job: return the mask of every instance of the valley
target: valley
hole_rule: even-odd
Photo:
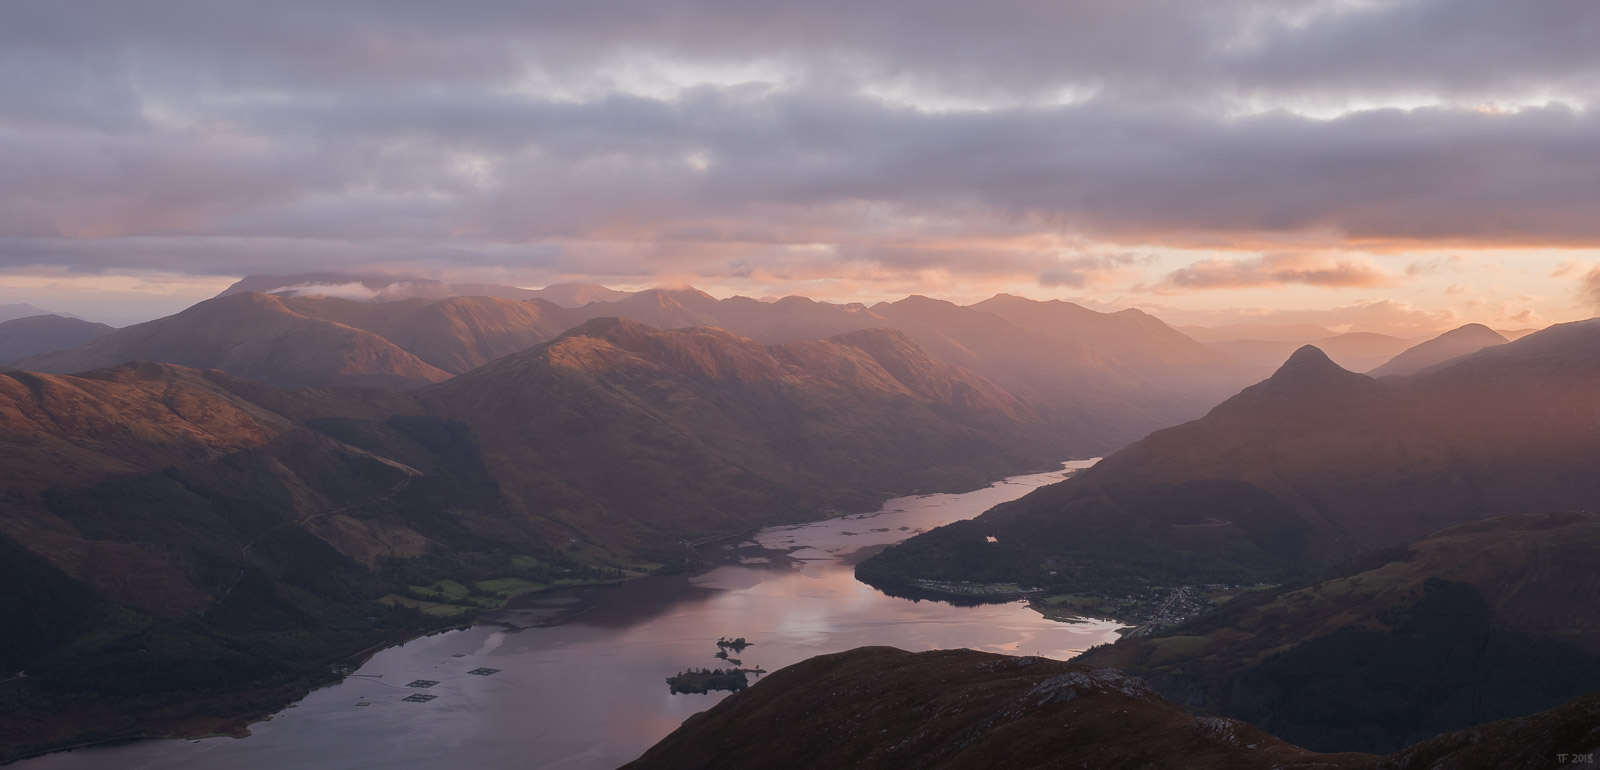
[[[461,630],[426,636],[378,652],[344,679],[309,693],[293,707],[249,726],[250,737],[136,742],[50,755],[15,765],[25,770],[55,770],[152,764],[176,769],[224,766],[250,770],[317,762],[349,765],[380,760],[385,766],[422,768],[456,763],[509,764],[533,754],[547,764],[608,769],[632,760],[689,716],[710,706],[728,693],[671,695],[663,679],[687,669],[726,667],[714,654],[720,636],[742,636],[754,643],[737,652],[745,667],[772,670],[812,657],[867,644],[885,644],[912,649],[970,648],[1007,653],[1067,657],[1116,637],[1116,623],[1088,621],[1065,624],[1045,619],[1019,602],[963,607],[889,597],[853,580],[850,564],[861,555],[922,530],[968,516],[1063,477],[1060,470],[1009,478],[969,493],[924,495],[888,500],[880,509],[807,524],[777,526],[703,547],[706,570],[646,577],[615,586],[563,589],[524,596]],[[418,678],[441,682],[422,691],[399,686]],[[438,696],[424,704],[401,700],[414,691]],[[489,677],[466,674],[482,666],[500,670]],[[769,677],[750,675],[754,685]]]
[[[747,664],[689,656],[590,694],[640,701],[675,673],[674,698],[753,685],[780,666],[862,645],[973,646],[1020,654],[1028,641],[994,644],[995,634],[1096,633],[1100,641],[1057,652],[1144,678],[1176,719],[1239,718],[1308,750],[1385,753],[1495,718],[1526,715],[1598,687],[1581,634],[1552,637],[1495,609],[1494,582],[1464,583],[1435,558],[1372,606],[1310,602],[1307,615],[1248,615],[1273,597],[1353,594],[1342,582],[1402,542],[1431,548],[1430,532],[1525,510],[1585,509],[1598,494],[1573,463],[1593,450],[1591,424],[1554,415],[1590,414],[1593,323],[1562,325],[1515,340],[1469,327],[1405,349],[1371,378],[1344,370],[1312,345],[1197,420],[1156,431],[1061,482],[1058,472],[987,481],[1107,449],[1169,422],[1254,372],[1140,312],[1106,313],[1003,295],[966,307],[921,297],[871,307],[711,298],[688,288],[609,295],[574,308],[523,295],[464,297],[444,290],[380,302],[235,290],[152,325],[99,334],[73,349],[18,363],[60,369],[145,354],[179,362],[118,364],[71,376],[25,371],[0,374],[0,459],[15,471],[0,516],[12,611],[35,620],[0,638],[0,661],[20,674],[0,683],[0,735],[14,756],[125,737],[282,734],[257,720],[293,701],[345,710],[327,696],[406,669],[416,682],[436,682],[410,649],[435,656],[446,638],[477,640],[429,665],[552,677],[579,659],[554,657],[520,670],[510,639],[561,640],[608,660],[636,654],[634,630],[673,622],[686,650],[705,623],[762,637],[742,686],[713,668]],[[1414,635],[1489,639],[1495,662],[1510,654],[1544,662],[1515,674],[1526,693],[1495,685],[1465,710],[1424,676],[1378,732],[1361,716],[1345,728],[1327,711],[1373,697],[1322,698],[1315,714],[1285,681],[1348,663],[1329,651],[1351,645],[1397,661]],[[44,757],[31,765],[77,767],[68,757],[158,756],[175,763],[286,761],[285,748],[252,737],[191,755],[174,742]],[[687,714],[642,712],[593,732],[581,752],[619,741],[636,755]],[[769,611],[833,617],[809,643],[748,612],[754,597]],[[1316,612],[1370,615],[1359,637],[1328,636]],[[831,518],[904,493],[960,492],[892,501],[879,513]],[[419,694],[407,708],[447,707],[449,688]],[[1517,403],[1489,419],[1462,420],[1488,403]],[[604,636],[563,631],[610,617]],[[359,694],[353,714],[375,714],[373,695]],[[720,601],[734,602],[719,621],[699,614]],[[524,712],[545,701],[512,700],[495,707]],[[622,724],[663,726],[618,739]],[[608,750],[594,767],[631,759]]]

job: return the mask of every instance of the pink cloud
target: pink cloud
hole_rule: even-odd
[[[1275,253],[1247,259],[1208,259],[1169,273],[1156,288],[1160,293],[1194,289],[1225,289],[1300,284],[1320,287],[1343,288],[1377,287],[1391,284],[1395,278],[1375,266],[1348,259],[1335,259],[1298,253]]]

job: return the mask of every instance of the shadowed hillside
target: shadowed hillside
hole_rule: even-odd
[[[1273,377],[1238,394],[1201,419],[1155,433],[1075,477],[966,521],[919,536],[860,565],[858,575],[878,583],[907,585],[918,579],[1018,582],[1070,592],[1080,590],[1142,591],[1151,586],[1275,581],[1362,551],[1409,540],[1450,525],[1511,513],[1600,509],[1600,480],[1587,467],[1600,449],[1600,320],[1561,325],[1397,382],[1381,382],[1342,370],[1311,346],[1298,351]]]
[[[1372,758],[1361,755],[1316,755],[1279,741],[1247,724],[1225,719],[1195,718],[1160,697],[1143,681],[1112,671],[1093,671],[1077,663],[958,650],[912,653],[888,647],[866,647],[810,659],[778,671],[694,716],[625,769],[696,767],[743,768],[1070,768],[1267,768],[1360,767]]]
[[[956,650],[912,653],[886,647],[865,647],[810,659],[778,671],[693,717],[625,768],[632,770],[687,767],[750,768],[1080,768],[1145,769],[1213,768],[1415,770],[1424,768],[1536,770],[1561,766],[1559,755],[1592,754],[1600,745],[1600,693],[1584,696],[1539,713],[1443,734],[1387,756],[1353,753],[1321,754],[1301,749],[1236,719],[1194,716],[1164,699],[1140,679],[1111,669],[1091,670],[1080,663]]]
[[[1121,669],[1149,680],[1167,696],[1197,711],[1244,719],[1297,744],[1320,750],[1392,751],[1446,731],[1543,710],[1600,687],[1600,608],[1592,599],[1600,576],[1600,517],[1590,514],[1529,514],[1460,525],[1406,545],[1374,553],[1311,578],[1245,595],[1219,610],[1178,626],[1091,650],[1082,661]]]

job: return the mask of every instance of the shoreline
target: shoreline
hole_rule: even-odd
[[[312,693],[344,682],[372,657],[385,650],[431,635],[470,628],[488,614],[504,610],[522,598],[549,594],[559,590],[620,585],[645,578],[686,573],[701,573],[722,565],[705,557],[705,549],[725,545],[738,546],[766,528],[804,525],[881,511],[890,500],[941,494],[963,494],[987,489],[1014,477],[1061,472],[1063,464],[1077,460],[1063,460],[1050,467],[1033,467],[1011,472],[977,484],[963,483],[952,489],[880,492],[860,511],[825,509],[826,515],[772,522],[730,533],[719,533],[684,544],[698,556],[697,563],[658,569],[644,574],[558,585],[550,585],[504,597],[493,607],[471,608],[460,614],[423,616],[439,619],[440,624],[424,629],[410,629],[350,653],[334,657],[303,673],[302,679],[275,687],[215,694],[215,700],[252,699],[279,693],[275,706],[244,710],[226,717],[185,718],[172,720],[171,728],[128,733],[52,747],[5,759],[0,767],[59,753],[144,741],[175,740],[194,741],[220,737],[249,738],[250,728],[294,707]],[[204,696],[190,700],[187,705],[201,704],[212,698]],[[340,666],[350,666],[346,671],[334,672]]]

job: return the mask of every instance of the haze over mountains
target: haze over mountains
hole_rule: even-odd
[[[51,314],[44,314],[24,317],[0,322],[0,362],[14,360],[38,354],[71,348],[112,331],[112,326]]]
[[[52,315],[51,311],[45,310],[26,303],[9,303],[0,305],[0,322],[29,317],[44,315]]]
[[[1018,398],[1032,402],[1042,418],[1105,452],[1152,430],[1192,416],[1259,376],[1258,371],[1191,339],[1137,309],[1105,314],[1060,301],[1040,303],[1005,294],[969,307],[919,296],[873,306],[829,304],[795,296],[767,302],[738,297],[719,300],[691,288],[616,292],[598,286],[564,285],[537,291],[499,287],[500,296],[460,296],[461,287],[421,279],[313,274],[247,277],[219,295],[172,316],[122,329],[71,348],[22,357],[17,367],[55,373],[81,372],[134,360],[153,360],[224,371],[282,386],[347,385],[411,389],[435,383],[545,341],[589,319],[620,316],[659,328],[714,327],[770,344],[807,341],[870,328],[895,328],[937,360],[976,371]],[[542,292],[566,304],[603,296],[574,308],[536,297],[507,299]]]
[[[1313,346],[1302,348],[1270,379],[1246,389],[1197,421],[1155,432],[1076,477],[964,522],[921,535],[862,564],[858,572],[872,580],[906,584],[916,579],[983,579],[1068,589],[1272,580],[1369,549],[1414,539],[1444,527],[1497,515],[1600,508],[1600,482],[1584,470],[1600,450],[1600,392],[1592,386],[1600,376],[1600,320],[1559,325],[1512,343],[1494,346],[1406,378],[1383,382],[1341,369]]]
[[[1368,372],[1373,377],[1413,374],[1458,357],[1474,353],[1485,348],[1510,341],[1508,337],[1480,324],[1468,324],[1407,349],[1386,363]]]
[[[285,386],[305,386],[339,384],[399,388],[410,388],[447,379],[450,374],[427,363],[373,332],[303,314],[290,306],[291,299],[268,294],[246,293],[205,301],[175,315],[118,330],[71,349],[27,358],[15,363],[19,368],[52,373],[83,372],[136,360],[157,361],[204,369],[219,369],[239,376]]]

